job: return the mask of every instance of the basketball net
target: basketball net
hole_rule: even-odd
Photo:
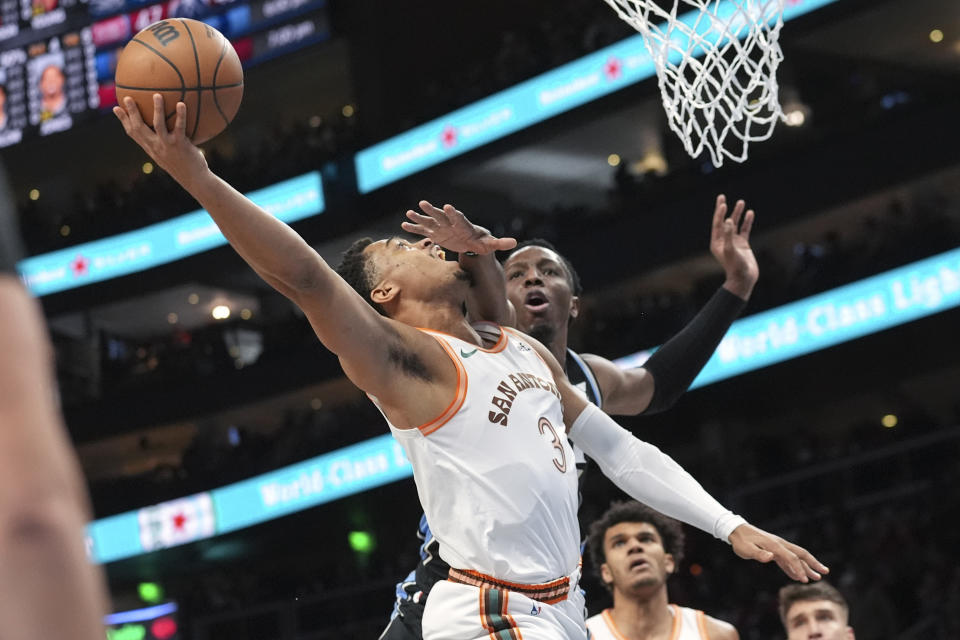
[[[655,65],[664,106],[670,127],[681,139],[687,152],[697,158],[706,147],[715,166],[721,166],[725,157],[740,162],[746,161],[749,143],[769,139],[778,120],[784,117],[779,101],[776,71],[784,56],[778,42],[785,0],[672,0],[673,6],[669,12],[656,5],[657,0],[605,0],[619,16],[641,34]],[[678,11],[693,9],[678,16]]]

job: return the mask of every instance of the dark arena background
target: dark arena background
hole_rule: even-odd
[[[960,206],[960,9],[954,0],[788,0],[779,82],[787,119],[741,163],[691,159],[666,125],[656,78],[635,71],[636,35],[600,0],[445,2],[433,0],[173,0],[156,4],[126,0],[1,0],[0,85],[3,89],[2,156],[13,183],[30,256],[19,267],[43,305],[56,347],[58,377],[66,420],[89,484],[97,519],[87,529],[91,556],[106,567],[113,600],[108,635],[112,640],[303,640],[376,638],[389,619],[395,586],[417,563],[419,504],[408,466],[372,405],[347,380],[294,306],[264,283],[226,246],[197,205],[141,152],[110,113],[115,55],[134,32],[156,20],[180,16],[208,20],[232,40],[247,70],[244,103],[227,131],[202,147],[213,170],[288,221],[332,264],[357,236],[393,234],[419,199],[454,204],[497,235],[548,238],[573,261],[584,283],[584,313],[573,323],[571,347],[617,359],[660,345],[693,316],[723,279],[708,251],[710,219],[716,194],[745,199],[758,215],[752,238],[762,274],[749,305],[694,388],[666,414],[620,420],[676,458],[718,498],[756,524],[805,545],[834,569],[830,579],[848,597],[857,640],[960,638]],[[734,623],[745,640],[782,638],[775,593],[786,580],[776,568],[739,561],[726,545],[688,528],[687,556],[670,584],[671,600]],[[622,494],[595,469],[585,487],[580,521],[587,524]],[[66,108],[45,111],[36,84],[49,64],[65,75]],[[587,600],[591,615],[610,605],[608,596],[585,559]]]

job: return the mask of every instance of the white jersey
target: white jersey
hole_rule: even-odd
[[[419,497],[443,560],[455,568],[476,571],[501,580],[525,584],[542,583],[572,574],[579,565],[579,545],[577,471],[571,447],[566,437],[559,392],[548,367],[531,345],[510,330],[492,325],[475,326],[490,347],[482,348],[449,335],[423,330],[438,340],[458,369],[458,389],[448,408],[433,421],[412,430],[390,427],[412,464]]]
[[[669,640],[709,640],[706,625],[706,615],[701,611],[670,604],[673,614],[673,623]],[[626,640],[626,636],[618,630],[610,614],[611,610],[607,609],[600,614],[591,617],[586,620],[591,640]]]

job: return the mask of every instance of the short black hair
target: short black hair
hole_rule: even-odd
[[[365,249],[375,241],[369,237],[364,237],[357,240],[343,253],[341,262],[337,269],[338,274],[366,301],[381,314],[386,316],[387,314],[383,307],[372,300],[370,296],[372,290],[376,283],[372,271],[372,266],[369,261],[369,255],[365,253]]]
[[[790,584],[780,589],[778,596],[778,607],[781,620],[785,628],[787,627],[787,615],[790,609],[795,603],[803,601],[829,601],[838,604],[845,615],[849,617],[849,606],[842,594],[835,587],[823,580],[807,583]]]
[[[684,535],[682,525],[677,521],[635,500],[614,502],[609,509],[591,524],[588,537],[588,550],[596,574],[602,579],[600,568],[606,561],[604,546],[605,533],[612,527],[623,522],[650,524],[656,529],[661,539],[665,552],[673,556],[676,568],[683,559]]]
[[[533,238],[520,243],[512,250],[507,254],[503,261],[505,263],[514,254],[524,248],[529,247],[542,247],[554,252],[559,256],[564,267],[567,272],[569,282],[574,295],[579,297],[582,293],[582,285],[578,274],[570,261],[548,240],[541,238]]]

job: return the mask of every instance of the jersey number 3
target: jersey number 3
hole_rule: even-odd
[[[542,436],[548,429],[552,436],[552,444],[555,449],[559,451],[560,456],[559,461],[556,457],[552,461],[555,466],[561,473],[565,473],[566,469],[566,460],[563,445],[554,428],[547,418],[541,417],[538,424],[539,431]]]

